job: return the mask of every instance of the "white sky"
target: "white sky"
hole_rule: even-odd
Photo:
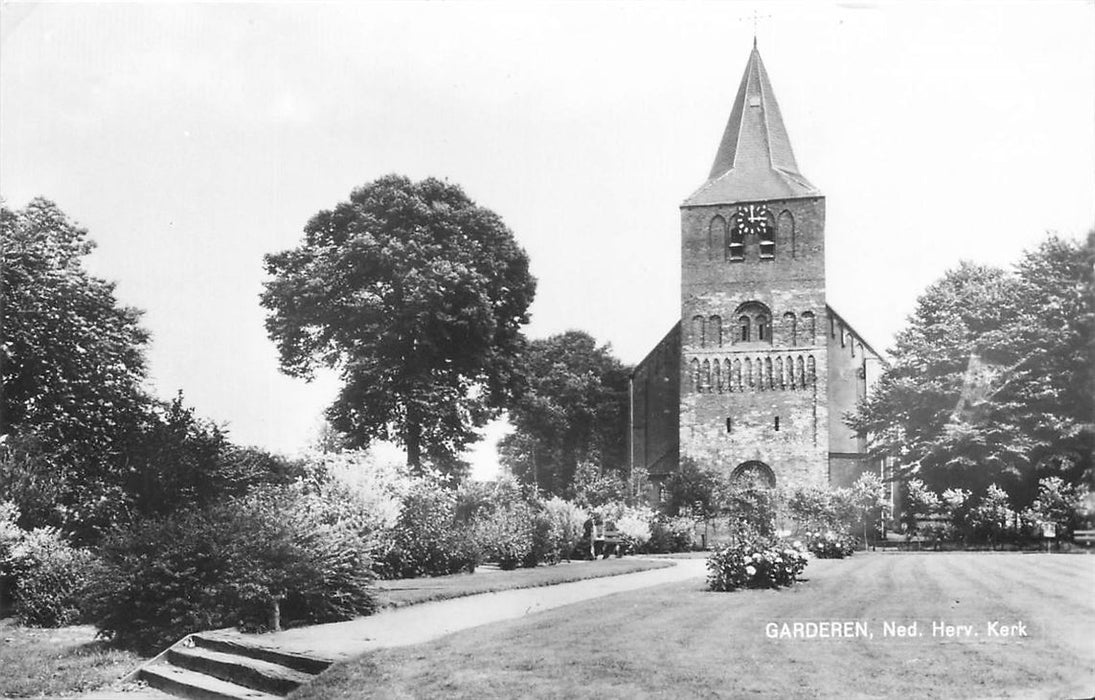
[[[309,384],[280,375],[259,304],[263,254],[295,246],[310,215],[344,200],[352,188],[387,173],[448,178],[505,219],[529,254],[539,287],[528,334],[539,337],[571,328],[585,329],[633,364],[669,329],[679,314],[679,203],[702,183],[713,158],[752,44],[754,8],[759,14],[759,44],[803,173],[826,194],[828,291],[831,304],[880,350],[888,348],[922,289],[961,259],[1008,265],[1049,230],[1080,237],[1095,223],[1095,3],[1076,2],[910,3],[621,3],[105,4],[3,4],[0,58],[0,190],[9,207],[20,208],[35,194],[53,199],[100,244],[89,265],[95,274],[117,281],[120,300],[146,310],[153,386],[165,398],[181,388],[200,414],[228,424],[235,441],[293,453],[311,440],[337,385],[331,377]],[[488,441],[473,457],[478,475],[491,473],[494,447]]]

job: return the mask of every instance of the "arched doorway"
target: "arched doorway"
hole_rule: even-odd
[[[746,488],[775,488],[775,477],[770,467],[761,461],[751,460],[738,465],[731,474],[731,482],[734,486]]]

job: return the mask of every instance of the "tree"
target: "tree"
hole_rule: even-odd
[[[339,370],[344,386],[327,412],[333,427],[346,434],[352,445],[363,446],[376,439],[395,439],[407,448],[408,464],[417,468],[425,456],[436,463],[449,460],[475,438],[475,430],[497,414],[513,393],[518,369],[515,360],[523,341],[521,330],[536,288],[525,254],[498,215],[474,203],[458,186],[431,178],[418,182],[391,174],[352,191],[349,200],[315,215],[305,227],[303,241],[297,248],[265,256],[265,267],[270,276],[260,301],[269,312],[265,327],[278,348],[283,372],[308,379],[319,365]]]
[[[148,401],[141,384],[145,376],[144,350],[149,335],[139,324],[140,311],[117,303],[113,284],[88,274],[82,262],[94,246],[86,231],[72,222],[53,202],[37,197],[19,212],[0,207],[0,229],[2,264],[3,335],[0,344],[4,392],[2,402],[5,444],[0,452],[3,497],[15,499],[31,525],[108,522],[124,504],[118,476],[128,441],[139,423]]]
[[[519,393],[508,414],[516,430],[501,441],[502,462],[523,482],[536,484],[549,493],[563,495],[573,486],[578,465],[584,462],[594,463],[600,471],[623,471],[627,464],[628,370],[613,354],[609,345],[598,346],[594,338],[585,332],[573,330],[529,342],[521,357],[523,380]]]
[[[1092,354],[1095,325],[1095,286],[1092,281],[1095,233],[1083,245],[1050,235],[1037,249],[1026,254],[1013,272],[965,263],[929,288],[919,300],[908,327],[897,337],[892,364],[866,402],[849,419],[849,426],[872,433],[872,449],[878,454],[895,456],[909,477],[914,471],[933,491],[961,487],[979,495],[993,482],[1007,488],[1018,503],[1029,503],[1040,477],[1057,474],[1074,483],[1091,467],[1093,440]]]

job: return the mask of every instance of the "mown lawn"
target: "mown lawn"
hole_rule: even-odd
[[[503,571],[482,566],[472,574],[456,574],[448,576],[378,581],[377,599],[379,607],[401,607],[406,605],[506,590],[528,588],[623,574],[671,566],[672,562],[664,560],[655,561],[627,557],[588,561],[563,562],[553,566],[542,565],[534,568]]]
[[[1093,697],[1095,689],[1095,556],[1003,553],[861,553],[846,561],[812,561],[804,574],[810,580],[783,591],[706,592],[701,580],[616,595],[459,633],[428,644],[378,652],[333,667],[293,698],[482,698],[549,697],[609,698],[774,697],[875,698]],[[768,639],[765,629],[768,622],[864,621],[874,638]],[[954,639],[931,636],[932,621],[971,625],[977,637]],[[883,637],[883,622],[903,624],[916,621],[921,637]],[[1024,625],[1027,637],[990,637],[988,625],[992,622]]]
[[[145,659],[130,652],[109,648],[105,643],[95,640],[95,629],[90,626],[75,626],[56,629],[23,628],[10,619],[2,619],[0,623],[0,697],[11,698],[77,695],[112,684],[139,665]]]

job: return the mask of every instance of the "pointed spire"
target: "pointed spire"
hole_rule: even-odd
[[[707,182],[687,200],[684,204],[708,204],[820,195],[819,191],[799,172],[777,102],[758,50],[754,35],[754,46],[741,81],[736,98]]]

